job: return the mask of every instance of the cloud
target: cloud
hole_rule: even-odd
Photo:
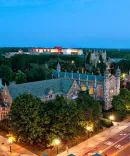
[[[50,2],[53,0],[0,0],[0,6],[10,7],[17,6],[30,6],[35,5],[33,6],[37,5],[41,5],[41,4]]]

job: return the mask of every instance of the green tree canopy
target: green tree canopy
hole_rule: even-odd
[[[17,84],[25,83],[27,81],[27,77],[26,74],[19,70],[18,71],[16,75],[15,80]]]
[[[115,96],[114,96],[112,101],[112,105],[115,110],[120,111],[125,111],[126,107],[125,106],[125,100],[119,95]]]
[[[55,100],[53,101],[48,101],[46,105],[46,113],[47,113],[50,120],[50,121],[46,127],[47,127],[46,139],[50,144],[52,140],[58,137],[62,139],[64,138],[65,139],[71,138],[76,135],[76,130],[78,126],[79,119],[78,116],[79,110],[77,108],[77,103],[74,101],[69,101],[67,102],[65,98],[61,96],[57,96]]]
[[[98,122],[102,115],[102,108],[100,104],[101,103],[99,103],[88,95],[88,93],[84,93],[83,95],[82,91],[79,95],[78,100],[77,98],[78,109],[79,109],[81,114],[79,115],[80,117],[80,121],[85,121],[87,124],[87,122],[92,123],[96,122],[97,120]]]
[[[13,76],[14,76],[12,69],[7,65],[4,65],[4,64],[0,66],[0,77],[2,78],[3,82],[2,82],[4,86],[5,82],[7,84],[9,84],[9,82],[13,80]]]
[[[9,112],[10,119],[11,117],[10,123],[12,132],[16,135],[17,139],[31,143],[41,141],[42,137],[43,130],[41,126],[41,110],[43,111],[44,108],[43,107],[41,103],[40,99],[37,98],[27,94],[24,94],[17,97],[14,100],[12,104],[10,114]]]

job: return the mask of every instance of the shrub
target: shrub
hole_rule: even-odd
[[[105,127],[111,127],[113,125],[111,121],[107,119],[103,118],[101,118],[100,121],[101,125]]]
[[[123,112],[118,112],[120,111],[116,112],[115,113],[115,119],[117,122],[121,121],[127,116],[125,112],[121,111]]]

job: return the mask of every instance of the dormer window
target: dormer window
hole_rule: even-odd
[[[76,88],[76,84],[74,84],[74,88]]]

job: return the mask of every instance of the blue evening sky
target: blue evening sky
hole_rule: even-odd
[[[68,47],[88,47],[111,48],[130,48],[130,0],[0,0],[0,47],[7,46],[24,46],[47,47],[59,46]]]

